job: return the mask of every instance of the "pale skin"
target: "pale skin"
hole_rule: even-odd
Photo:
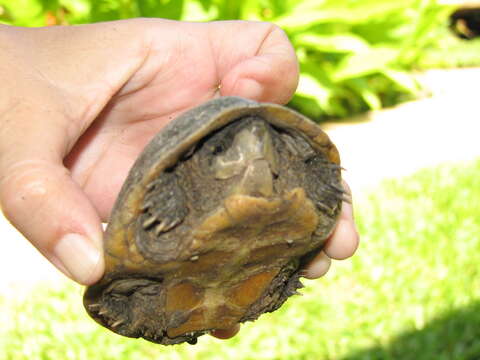
[[[6,217],[38,250],[64,274],[80,284],[89,285],[99,280],[104,272],[101,222],[107,221],[114,201],[131,165],[146,144],[167,123],[184,111],[215,97],[227,95],[241,96],[259,101],[284,104],[292,97],[298,83],[298,65],[293,48],[282,30],[269,23],[236,21],[207,23],[176,22],[159,19],[136,19],[88,25],[31,29],[0,26],[0,163],[0,205]],[[312,279],[323,276],[328,270],[332,259],[345,259],[354,254],[359,241],[350,204],[344,203],[341,217],[325,248],[305,269],[305,277]],[[220,338],[229,338],[239,330],[235,328],[213,333]]]

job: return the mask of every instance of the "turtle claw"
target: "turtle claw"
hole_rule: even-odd
[[[94,304],[92,304],[88,305],[89,310],[93,311],[97,310],[102,306],[98,303]]]
[[[352,198],[349,196],[342,196],[342,199],[340,199],[344,202],[349,203],[347,204],[352,204]]]
[[[149,208],[151,208],[154,204],[155,203],[151,200],[147,201],[143,204],[141,205],[140,209],[141,211],[145,211]]]
[[[150,216],[152,217],[147,218],[143,223],[142,225],[144,229],[148,229],[151,225],[157,221],[157,220],[154,216]]]
[[[125,320],[120,319],[120,320],[115,321],[112,325],[111,323],[111,327],[114,328],[115,328],[123,324],[124,322],[125,324]]]
[[[190,261],[195,262],[193,261],[197,261],[199,258],[199,256],[198,255],[194,255],[190,257]]]
[[[327,187],[328,186],[332,189],[342,194],[344,194],[349,195],[347,191],[342,187],[332,183],[327,183]]]
[[[167,227],[167,225],[165,221],[160,222],[156,227],[155,230],[155,235],[157,235],[157,236],[161,234]]]
[[[326,205],[320,202],[318,202],[315,204],[319,210],[323,210],[329,213],[333,213],[334,210]]]

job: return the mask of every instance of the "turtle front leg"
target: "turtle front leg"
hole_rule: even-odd
[[[147,193],[144,199],[142,207],[143,214],[141,217],[143,228],[148,231],[153,230],[157,236],[164,232],[168,231],[181,223],[188,213],[185,195],[182,189],[178,184],[176,174],[165,172],[147,186]]]
[[[177,177],[174,173],[164,172],[148,185],[145,197],[141,208],[142,212],[137,221],[136,232],[136,244],[142,255],[146,258],[159,262],[174,260],[181,250],[177,242],[172,241],[172,231],[174,232],[177,226],[183,222],[188,212],[185,193],[179,184]]]
[[[330,217],[336,218],[340,210],[342,201],[346,201],[346,192],[343,188],[338,176],[334,173],[341,171],[341,167],[339,165],[327,162],[327,161],[319,156],[315,156],[305,161],[308,168],[307,179],[308,194],[310,198],[315,204],[318,210]]]

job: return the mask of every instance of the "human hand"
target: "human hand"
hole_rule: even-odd
[[[298,66],[293,49],[284,33],[272,24],[237,21],[206,23],[189,23],[155,19],[137,19],[80,26],[31,29],[0,26],[0,76],[2,83],[0,90],[0,204],[7,218],[48,259],[65,274],[79,283],[89,285],[99,280],[104,272],[101,221],[107,221],[114,201],[130,167],[147,142],[169,121],[186,110],[219,95],[235,95],[266,102],[286,103],[294,92],[298,79]],[[323,275],[328,269],[331,258],[344,258],[352,255],[358,243],[350,207],[346,205],[338,226],[324,251],[309,265],[305,276],[312,278]],[[219,337],[233,335],[233,331],[215,334]]]

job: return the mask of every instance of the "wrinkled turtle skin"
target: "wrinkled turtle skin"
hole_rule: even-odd
[[[259,103],[236,97],[221,97],[188,111],[170,123],[149,143],[132,168],[114,206],[104,239],[106,273],[100,281],[86,290],[84,304],[90,316],[102,325],[119,334],[130,337],[141,337],[159,344],[195,343],[197,337],[214,329],[227,329],[238,323],[256,319],[261,313],[275,311],[302,286],[299,279],[302,266],[321,249],[337,221],[345,195],[341,183],[341,170],[338,152],[325,133],[315,124],[295,111],[275,104]]]

